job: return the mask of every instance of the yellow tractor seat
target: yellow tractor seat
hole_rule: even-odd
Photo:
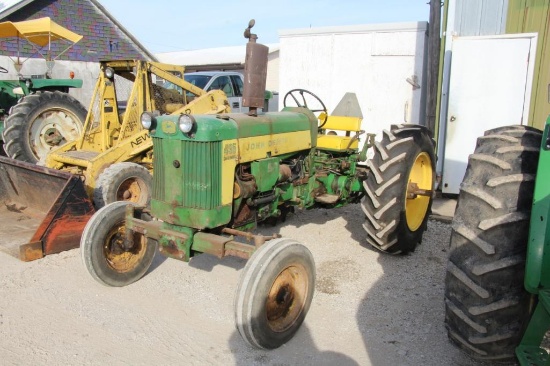
[[[319,115],[318,119],[322,121],[327,118],[326,123],[321,127],[325,131],[331,130],[326,134],[319,134],[317,137],[317,147],[321,149],[340,151],[345,151],[351,149],[358,149],[358,145],[359,141],[358,136],[364,132],[360,130],[362,118],[357,117],[337,116],[327,116],[324,112]],[[346,131],[346,136],[342,136],[333,134],[333,131]]]

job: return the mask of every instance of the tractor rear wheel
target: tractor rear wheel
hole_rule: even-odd
[[[370,172],[363,184],[366,194],[362,201],[362,208],[367,218],[363,226],[367,234],[367,242],[379,250],[393,254],[403,254],[413,251],[421,240],[423,234],[427,227],[427,222],[432,202],[432,192],[435,182],[435,161],[434,143],[428,130],[423,126],[407,124],[408,125],[392,125],[390,131],[385,130],[381,143],[376,141],[374,149],[374,157],[367,162]]]
[[[291,339],[298,330],[305,318],[311,304],[315,285],[315,267],[312,255],[306,247],[293,240],[285,238],[271,240],[262,245],[249,259],[242,273],[236,294],[234,307],[236,326],[243,339],[251,345],[258,348],[267,349],[277,348]]]
[[[10,114],[5,121],[5,128],[3,135],[5,152],[10,158],[26,161],[32,163],[43,161],[50,150],[75,140],[83,133],[83,126],[87,113],[85,108],[74,98],[68,94],[57,91],[51,92],[45,91],[23,97],[19,103],[12,107]]]
[[[530,295],[524,288],[524,277],[529,225],[542,132],[533,128],[521,126],[511,126],[490,130],[478,139],[475,152],[471,155],[459,195],[458,204],[453,221],[450,245],[450,252],[445,282],[446,324],[450,340],[474,359],[512,359],[529,319],[532,304]]]
[[[120,162],[107,167],[100,175],[96,182],[96,186],[94,190],[94,205],[97,209],[116,201],[124,201],[131,202],[139,206],[146,206],[150,204],[152,189],[152,176],[146,168],[138,164],[129,162]]]
[[[115,202],[102,208],[94,214],[85,227],[81,240],[80,249],[83,262],[89,274],[98,282],[107,286],[119,287],[128,285],[141,278],[148,270],[153,260],[157,250],[157,242],[147,238],[141,234],[134,232],[130,248],[125,245],[125,215],[127,202]],[[145,217],[141,219],[149,219]]]

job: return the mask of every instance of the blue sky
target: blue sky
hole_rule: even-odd
[[[364,24],[427,21],[429,16],[429,0],[273,0],[269,1],[233,0],[220,1],[216,0],[183,2],[171,0],[118,0],[114,1],[98,0],[108,11],[152,53],[168,52],[239,45],[244,44],[243,32],[250,19],[254,18],[256,22],[253,32],[257,34],[261,43],[278,43],[278,30],[301,28]]]

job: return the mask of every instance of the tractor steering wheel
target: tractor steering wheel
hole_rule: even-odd
[[[8,70],[5,68],[1,66],[0,67],[0,73],[8,73]]]
[[[309,108],[306,100],[306,96],[309,95],[313,100],[318,102],[322,108],[314,109],[310,109],[311,112],[324,112],[324,119],[319,126],[319,129],[323,127],[327,121],[328,117],[328,112],[326,107],[320,98],[311,92],[307,90],[303,89],[293,89],[287,92],[283,100],[283,106],[287,108],[287,97],[291,97],[294,101],[297,107]]]

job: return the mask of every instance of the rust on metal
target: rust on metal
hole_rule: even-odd
[[[245,107],[250,107],[249,115],[257,115],[257,108],[261,108],[264,106],[265,90],[267,75],[268,47],[262,44],[256,43],[257,35],[250,32],[251,28],[255,25],[253,20],[249,23],[249,27],[245,31],[245,36],[249,41],[246,46],[244,81],[244,87],[242,99],[242,105]]]
[[[233,256],[238,257],[244,259],[249,259],[252,254],[256,248],[250,245],[234,241],[231,241],[225,244],[225,256]]]
[[[34,242],[21,245],[20,248],[20,252],[19,257],[25,261],[30,261],[40,259],[44,256],[44,254],[42,246],[42,242],[38,241],[39,242]]]
[[[176,259],[185,261],[188,260],[184,251],[180,250],[177,246],[176,242],[173,240],[169,240],[163,245],[159,245],[159,252],[165,256],[168,257]]]
[[[13,222],[13,227],[5,227],[5,230],[19,231],[18,244],[2,242],[1,249],[25,261],[38,259],[45,255],[56,253],[78,247],[83,229],[94,212],[94,208],[85,191],[83,183],[79,177],[68,173],[0,156],[0,200],[7,210],[1,210],[0,215],[4,223]]]
[[[221,231],[223,232],[232,235],[241,236],[245,237],[248,241],[253,241],[256,247],[263,245],[266,241],[282,237],[278,234],[274,234],[271,236],[258,235],[247,232],[234,229],[230,228],[225,228]]]
[[[426,196],[430,197],[433,195],[433,191],[431,190],[420,189],[418,185],[419,184],[413,183],[415,182],[410,182],[408,186],[407,193],[407,199],[414,199],[418,196]]]

